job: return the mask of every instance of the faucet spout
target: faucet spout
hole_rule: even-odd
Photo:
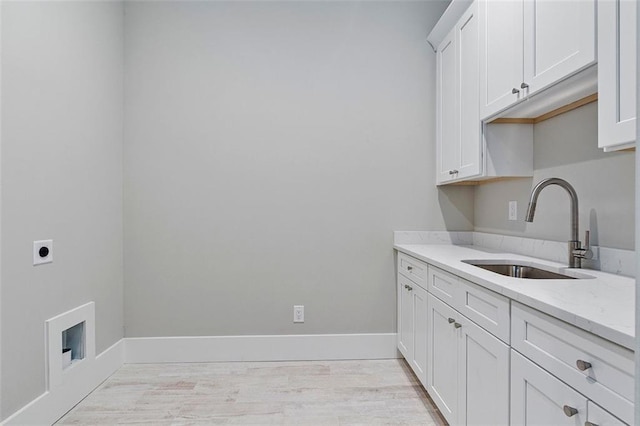
[[[566,190],[570,197],[571,201],[570,221],[571,231],[569,245],[569,267],[581,267],[581,257],[576,255],[576,250],[581,250],[578,232],[579,234],[578,209],[578,197],[576,192],[572,185],[565,180],[558,178],[549,178],[541,181],[534,187],[531,193],[528,207],[525,219],[526,222],[533,222],[538,198],[541,191],[546,187],[550,185],[557,185]]]

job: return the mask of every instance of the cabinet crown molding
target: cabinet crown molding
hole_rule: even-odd
[[[447,8],[429,34],[427,40],[433,49],[435,51],[445,37],[454,26],[463,14],[473,2],[473,0],[452,0]]]

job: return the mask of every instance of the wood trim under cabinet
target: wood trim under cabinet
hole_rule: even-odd
[[[536,124],[562,114],[578,108],[598,100],[598,93],[595,93],[556,109],[537,117],[533,118],[497,118],[489,123],[517,124]]]
[[[504,117],[506,118],[498,118],[490,122],[492,124],[496,123],[503,124],[535,124],[535,118],[508,118]]]
[[[487,178],[480,180],[461,181],[440,185],[443,186],[451,185],[462,186],[477,186],[482,184],[503,181],[519,179],[531,179],[533,176],[509,176],[507,177],[499,177]]]

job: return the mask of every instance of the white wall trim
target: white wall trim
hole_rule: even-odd
[[[379,334],[347,334],[236,336],[157,337],[125,339],[125,363],[205,362],[236,361],[270,361],[315,360],[378,359],[398,358],[396,346],[396,333],[381,333]]]
[[[374,334],[283,335],[243,336],[152,337],[148,338],[126,338],[122,339],[97,356],[85,374],[70,376],[68,380],[46,392],[3,421],[0,425],[52,424],[64,415],[125,363],[211,362],[234,361],[281,361],[306,360],[386,359],[399,358],[396,346],[396,333],[378,333]]]
[[[86,374],[70,376],[69,380],[46,392],[3,421],[1,425],[52,424],[83,399],[112,374],[124,364],[124,340],[123,338],[96,357],[91,369],[86,370]]]

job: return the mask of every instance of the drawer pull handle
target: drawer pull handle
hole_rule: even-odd
[[[455,319],[453,318],[448,318],[448,321],[450,324],[455,322]]]
[[[411,266],[407,266],[407,270],[410,271],[412,271],[413,267]]]
[[[517,94],[521,91],[516,88],[513,88],[512,90],[512,94]]]
[[[462,324],[455,322],[454,325],[455,328],[457,329],[462,327]]]
[[[407,286],[408,291],[412,291],[414,289],[410,286]]]
[[[521,89],[525,89],[529,87],[529,85],[524,82],[522,83],[521,83],[520,87]]]
[[[563,408],[564,413],[567,417],[571,417],[577,414],[578,412],[578,410],[576,408],[568,406],[569,405],[564,405]]]
[[[592,364],[588,362],[581,360],[577,360],[576,363],[578,369],[582,371],[584,371],[591,368],[592,366]]]
[[[404,287],[406,289],[410,288],[409,287],[409,286],[405,284]]]

